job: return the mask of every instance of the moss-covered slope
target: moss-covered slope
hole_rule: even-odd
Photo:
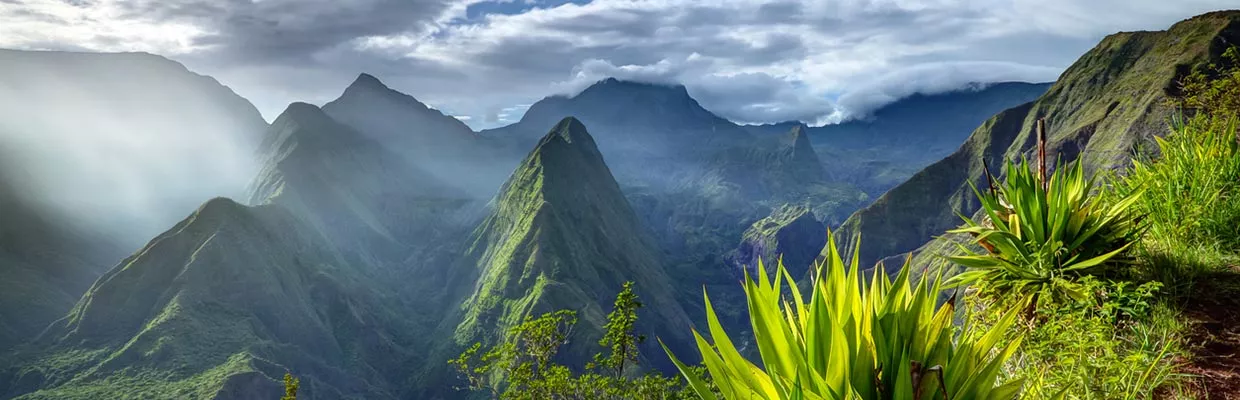
[[[841,240],[847,241],[859,233],[863,238],[860,251],[864,262],[868,265],[882,258],[914,250],[935,236],[959,224],[958,212],[971,216],[978,206],[966,182],[982,183],[983,163],[998,174],[1004,160],[1017,158],[1029,152],[1037,139],[1031,134],[1036,118],[1047,117],[1048,153],[1069,160],[1081,156],[1090,169],[1113,168],[1126,165],[1134,147],[1166,132],[1167,100],[1177,78],[1205,60],[1218,56],[1227,45],[1240,42],[1240,12],[1231,11],[1206,14],[1178,23],[1166,31],[1117,33],[1107,37],[1064,72],[1048,92],[1034,102],[1003,111],[979,127],[955,153],[921,171],[849,218],[839,233]]]

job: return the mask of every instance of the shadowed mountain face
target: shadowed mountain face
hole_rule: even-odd
[[[1166,31],[1111,34],[1066,70],[1046,93],[1033,102],[1000,112],[976,129],[955,153],[929,166],[850,217],[839,233],[842,243],[860,233],[865,239],[860,249],[862,261],[868,265],[879,259],[912,251],[943,232],[960,224],[958,214],[971,215],[980,207],[967,183],[983,184],[983,163],[992,171],[1001,171],[1005,161],[1030,154],[1037,140],[1032,131],[1037,118],[1047,117],[1048,158],[1069,161],[1081,157],[1089,170],[1125,167],[1131,160],[1133,147],[1139,143],[1149,144],[1153,136],[1168,133],[1165,117],[1169,113],[1168,90],[1187,68],[1219,57],[1229,44],[1240,42],[1240,12],[1231,11],[1206,14],[1176,24]]]

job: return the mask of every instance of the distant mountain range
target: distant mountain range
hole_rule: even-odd
[[[736,282],[742,271],[779,256],[803,273],[826,240],[826,227],[843,225],[842,237],[862,231],[873,245],[860,249],[868,261],[916,249],[947,224],[944,214],[971,210],[961,187],[983,161],[993,163],[1027,150],[1027,118],[1055,111],[1055,149],[1068,156],[1092,146],[1116,150],[1153,132],[1137,110],[1155,105],[1156,88],[1138,101],[1121,99],[1120,85],[1159,87],[1161,80],[1119,70],[1101,80],[1101,60],[1127,57],[1102,47],[1088,54],[1047,92],[1047,84],[1001,83],[981,89],[910,97],[879,110],[870,119],[814,128],[795,123],[741,127],[706,110],[681,87],[605,79],[574,96],[552,96],[539,101],[514,125],[479,132],[364,73],[327,105],[293,103],[269,125],[253,119],[258,113],[228,90],[174,64],[144,55],[32,55],[73,59],[77,69],[115,57],[167,69],[167,85],[152,85],[106,107],[95,123],[123,121],[125,127],[166,135],[221,135],[247,151],[251,174],[193,202],[160,204],[179,213],[144,245],[118,249],[53,208],[41,207],[49,194],[27,195],[29,178],[8,173],[40,159],[0,159],[0,354],[0,399],[195,398],[279,398],[282,373],[292,371],[303,379],[302,398],[461,399],[445,361],[473,342],[501,341],[503,330],[530,315],[565,308],[577,310],[583,322],[561,358],[583,362],[622,283],[633,280],[644,303],[638,329],[677,348],[693,346],[689,327],[703,322],[703,286],[729,328],[746,329],[743,294]],[[1186,41],[1173,50],[1148,50],[1136,59],[1143,70],[1166,70],[1209,57],[1196,41]],[[118,90],[119,77],[83,74],[77,97],[97,100],[73,104],[90,109]],[[642,350],[642,366],[669,367],[652,340]],[[10,125],[37,135],[39,125],[6,113]],[[27,108],[72,113],[58,104],[29,101]],[[1115,96],[1118,106],[1073,103]],[[168,102],[184,90],[198,92],[194,101]],[[8,141],[6,129],[2,149],[21,152],[23,141]],[[1164,39],[1135,34],[1144,49]],[[1220,20],[1204,19],[1193,30],[1214,27]],[[137,157],[142,150],[127,149],[117,157]],[[167,112],[188,122],[168,125]],[[189,170],[211,171],[210,161]]]
[[[915,94],[880,108],[867,118],[818,127],[809,127],[799,122],[785,122],[774,124],[745,126],[752,132],[759,134],[780,134],[798,126],[807,131],[816,144],[815,148],[832,179],[849,183],[874,196],[879,195],[910,177],[916,172],[954,152],[976,127],[995,114],[1008,108],[1034,100],[1047,91],[1051,83],[1002,82],[985,85],[970,85],[962,90],[933,94]]]

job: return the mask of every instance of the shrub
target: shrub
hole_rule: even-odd
[[[862,287],[857,253],[846,266],[832,241],[828,241],[826,261],[818,267],[808,304],[780,262],[773,282],[761,271],[756,282],[747,275],[744,283],[754,338],[761,356],[761,368],[745,359],[724,331],[704,293],[711,343],[694,331],[702,357],[717,390],[726,399],[998,399],[1016,398],[1021,388],[1020,379],[998,385],[1001,366],[1020,344],[1019,338],[998,346],[1017,316],[1012,311],[985,332],[968,328],[954,341],[954,300],[939,306],[940,286],[925,279],[915,284],[909,281],[909,268],[903,268],[893,282],[880,266],[868,286]],[[720,397],[664,347],[701,399],[715,399]],[[791,298],[783,296],[783,279],[788,281]]]
[[[1008,163],[1008,176],[1002,186],[983,192],[972,186],[980,202],[984,218],[981,223],[962,216],[966,225],[949,233],[971,233],[987,252],[981,253],[961,245],[962,256],[948,257],[951,261],[966,267],[966,271],[952,279],[949,286],[972,285],[986,293],[1023,296],[1048,294],[1057,299],[1067,297],[1080,301],[1087,301],[1089,296],[1077,280],[1081,276],[1104,273],[1122,253],[1138,240],[1142,231],[1139,214],[1131,206],[1141,198],[1139,189],[1112,201],[1106,201],[1094,191],[1094,178],[1087,178],[1079,161],[1057,169],[1047,179],[1044,170],[1038,172],[1025,158],[1020,164]]]

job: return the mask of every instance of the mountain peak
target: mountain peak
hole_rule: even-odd
[[[345,93],[349,93],[351,91],[377,91],[384,92],[393,90],[376,77],[367,73],[361,73],[355,79],[346,89]]]
[[[672,84],[645,82],[630,80],[623,80],[613,77],[609,77],[593,84],[574,97],[580,97],[589,93],[603,93],[607,94],[622,93],[660,94],[666,96],[689,97],[686,87],[680,84]]]
[[[554,126],[513,173],[495,198],[491,211],[470,240],[474,245],[463,258],[474,265],[478,278],[463,306],[464,313],[457,326],[455,335],[473,340],[484,339],[486,332],[503,331],[511,321],[519,321],[529,315],[554,309],[573,308],[583,315],[605,315],[606,305],[594,294],[616,292],[625,281],[635,281],[643,291],[643,301],[651,305],[651,319],[666,327],[683,326],[690,323],[683,309],[676,303],[670,279],[662,268],[655,248],[582,123],[573,117],[566,117]],[[597,325],[586,324],[564,352],[572,357],[587,357],[602,334]],[[691,343],[689,337],[669,328],[654,331],[662,338],[684,344]],[[657,355],[658,347],[647,345],[640,351],[647,356]],[[502,304],[523,304],[519,307],[507,307]]]
[[[286,108],[272,123],[273,126],[280,123],[290,123],[302,126],[313,126],[331,123],[330,118],[319,107],[312,104],[301,102],[295,102],[290,104]]]
[[[601,179],[600,175],[606,175],[607,180],[614,180],[593,138],[582,123],[577,118],[569,116],[564,118],[542,138],[523,164],[523,168],[531,168],[546,176],[572,176],[576,177],[588,176]],[[545,189],[548,185],[553,186],[553,182],[546,182],[547,185],[540,185]]]
[[[588,133],[584,125],[575,117],[569,116],[561,120],[549,133],[544,140],[561,140],[569,144],[586,141],[593,146],[593,140]]]

